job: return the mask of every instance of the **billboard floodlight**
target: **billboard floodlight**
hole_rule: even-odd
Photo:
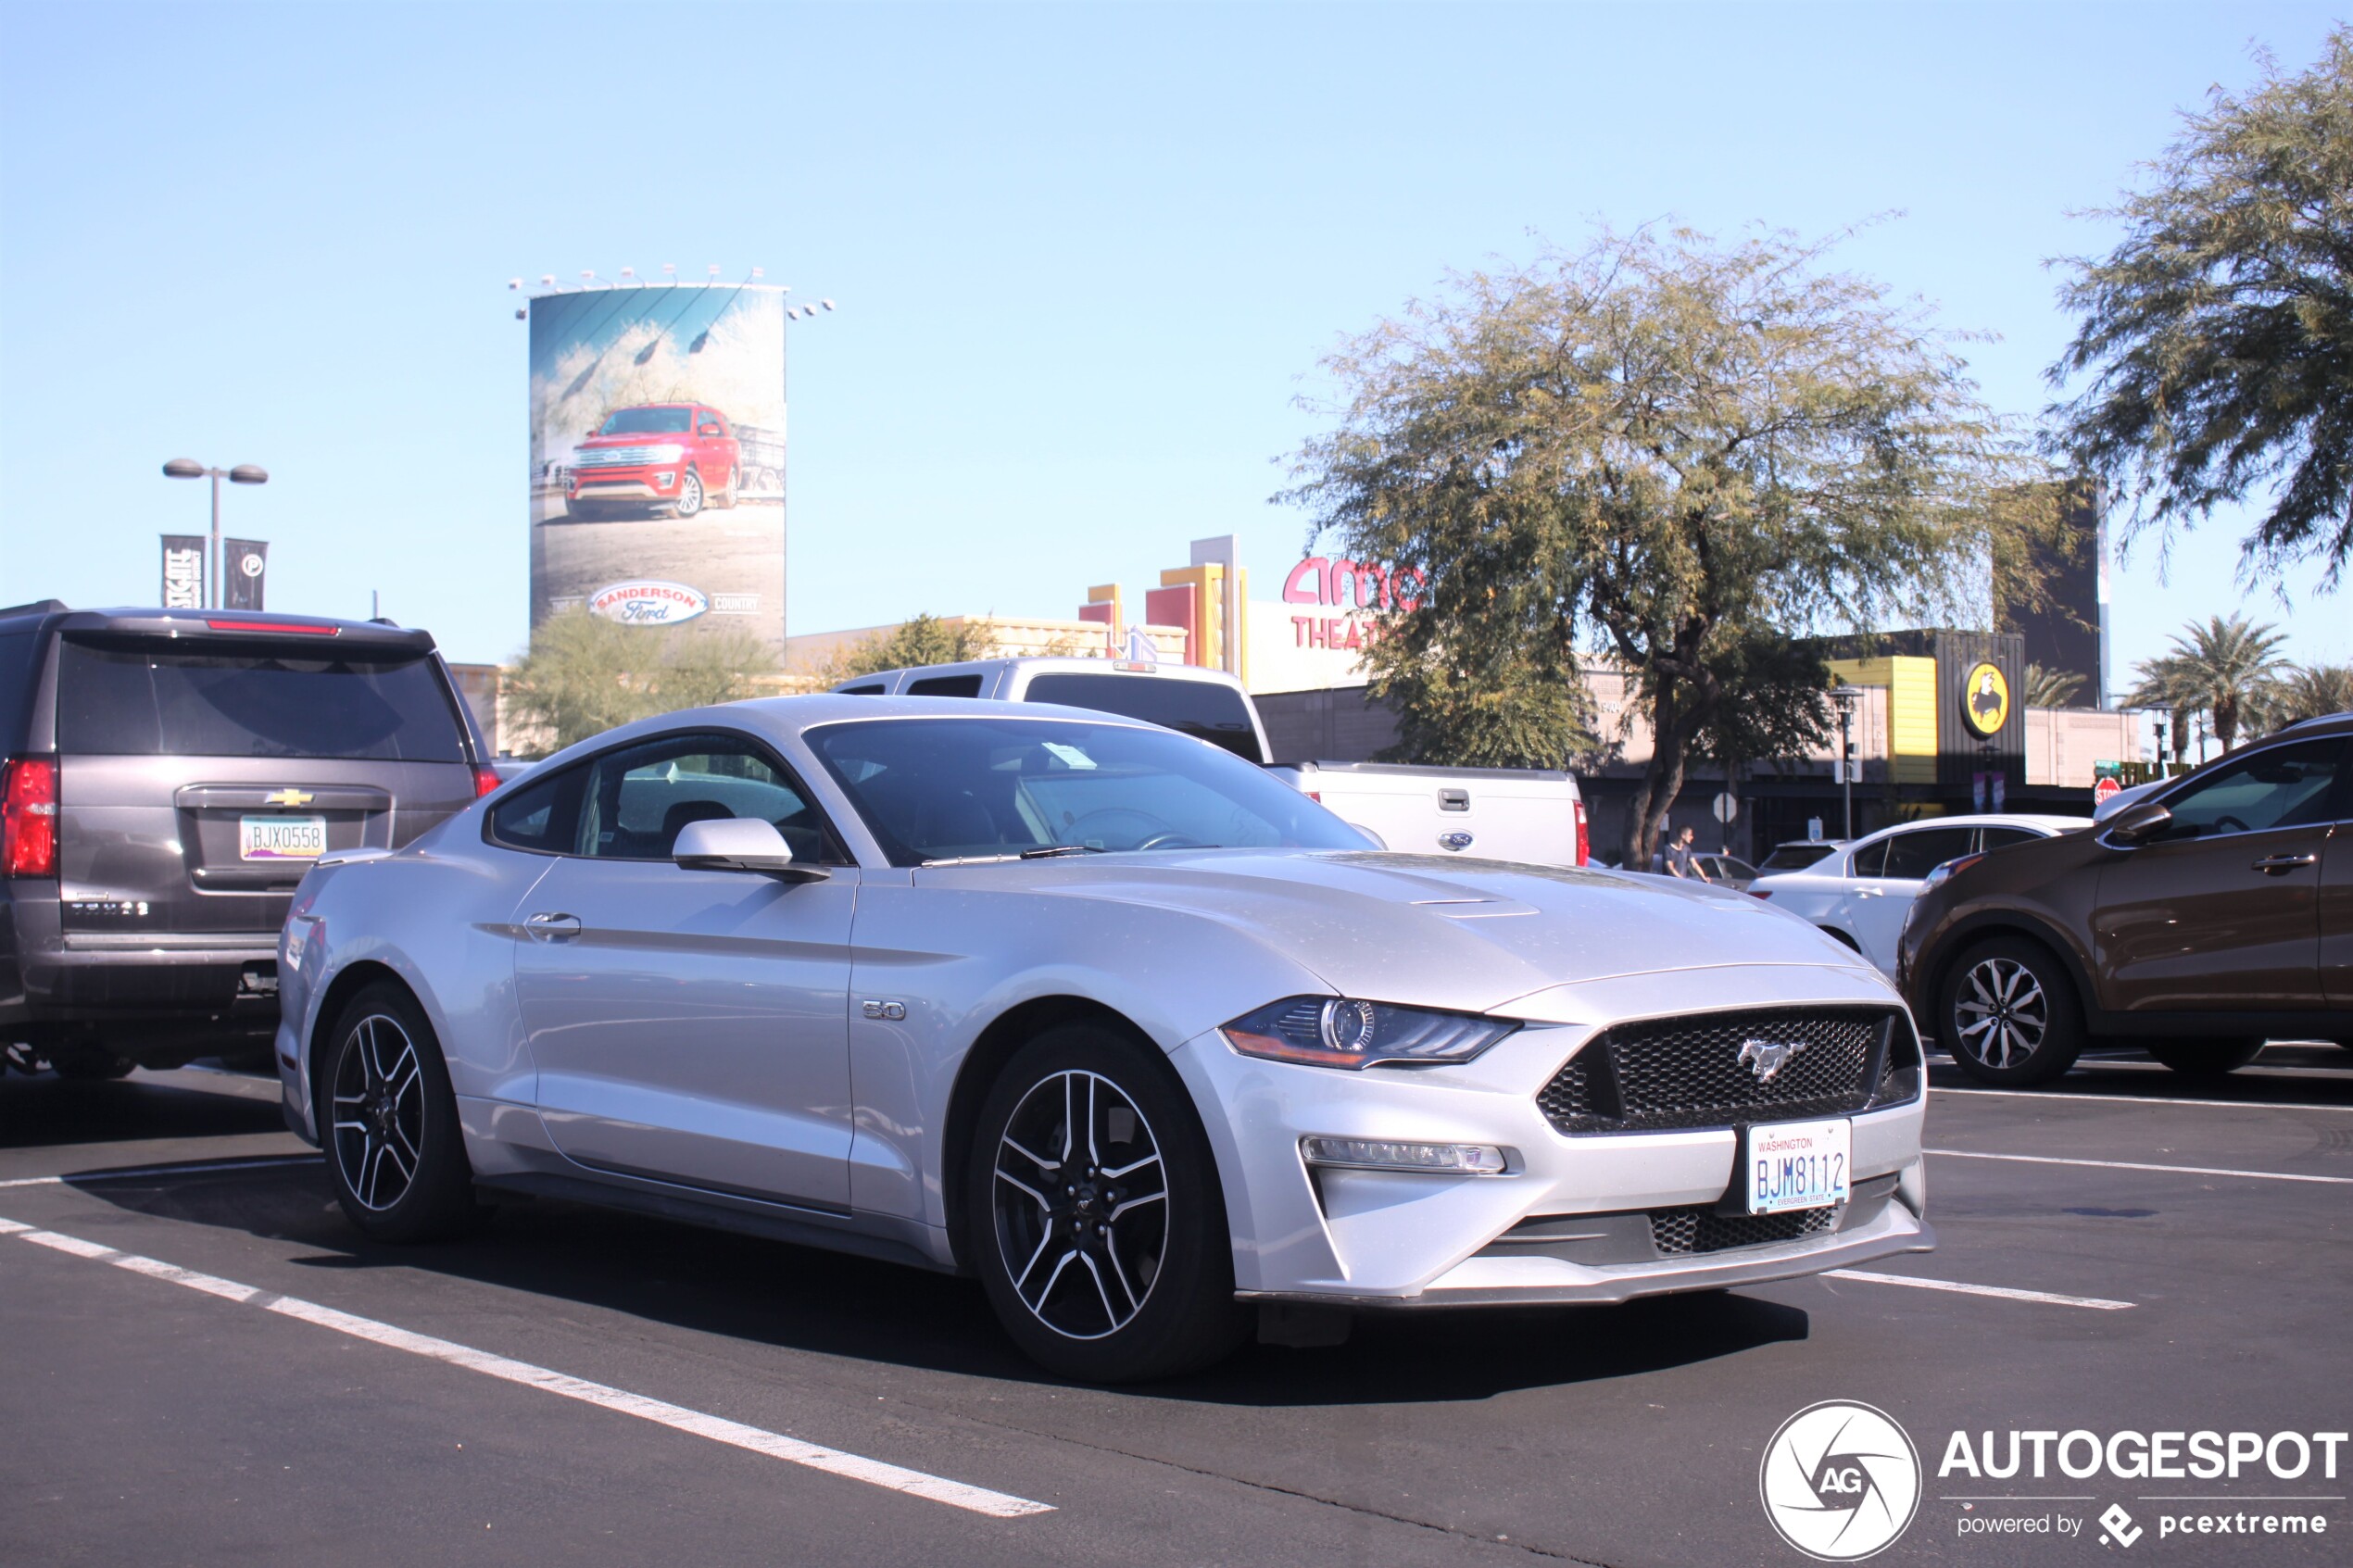
[[[510,280],[508,286],[510,290],[520,290],[522,282],[522,278],[514,278]]]
[[[543,286],[551,287],[555,285],[557,281],[554,275],[542,275],[540,282]]]
[[[820,301],[826,311],[833,311],[837,308],[835,301],[829,298],[825,298]]]

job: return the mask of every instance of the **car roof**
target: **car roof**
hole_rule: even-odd
[[[996,671],[1017,667],[1034,673],[1046,671],[1123,675],[1139,678],[1175,679],[1239,686],[1239,681],[1228,671],[1202,666],[1166,663],[1139,667],[1136,662],[1085,656],[1026,656],[970,659],[935,665],[897,667],[843,679],[832,689],[838,694],[845,687],[920,673],[928,678],[965,672]]]
[[[1903,832],[1939,827],[2008,826],[2044,829],[2057,834],[2091,825],[2091,817],[2049,813],[1978,813],[1941,816],[1892,824],[1857,838],[1854,843],[1858,845]]]
[[[838,722],[888,722],[927,718],[988,718],[1069,721],[1159,731],[1164,727],[1104,711],[1050,704],[954,697],[900,696],[879,701],[874,696],[828,692],[749,699],[681,710],[635,721],[586,738],[545,759],[535,771],[635,741],[699,729],[748,728],[775,735],[798,736],[813,728]]]
[[[300,646],[348,647],[356,645],[430,653],[437,646],[429,632],[382,621],[340,620],[336,618],[234,609],[194,609],[132,607],[72,609],[56,601],[45,601],[0,615],[0,626],[19,620],[44,619],[65,633],[108,633],[195,639],[293,636],[305,639]]]

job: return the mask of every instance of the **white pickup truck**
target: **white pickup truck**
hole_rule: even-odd
[[[1542,865],[1584,866],[1591,860],[1587,815],[1575,777],[1562,771],[1433,768],[1356,762],[1311,761],[1273,766],[1269,770],[1392,851],[1455,855]],[[1264,723],[1241,684],[1227,672],[1196,667],[1076,658],[987,659],[882,671],[842,681],[833,690],[852,695],[956,696],[997,700],[1047,702],[1112,712],[1194,734],[1263,765],[1272,762]]]

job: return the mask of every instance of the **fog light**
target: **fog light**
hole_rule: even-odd
[[[1309,1164],[1349,1168],[1484,1175],[1505,1173],[1510,1164],[1504,1149],[1491,1146],[1422,1143],[1310,1135],[1300,1140],[1302,1156]]]
[[[675,477],[673,472],[658,472],[653,477],[653,483],[657,488],[670,488],[673,482]]]

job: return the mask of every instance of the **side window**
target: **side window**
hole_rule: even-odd
[[[875,683],[842,688],[842,695],[882,695],[886,689],[883,684]]]
[[[672,736],[608,754],[587,765],[588,784],[582,801],[573,852],[590,858],[639,860],[668,860],[680,830],[696,821],[754,817],[772,822],[785,838],[796,859],[823,864],[849,863],[824,820],[794,778],[775,767],[749,741],[728,735],[697,734]]]
[[[1856,877],[1879,877],[1884,874],[1889,845],[1893,841],[1884,839],[1856,850],[1853,856],[1851,875]]]
[[[2165,800],[2173,818],[2155,838],[2156,842],[2218,836],[2330,821],[2329,801],[2342,760],[2343,744],[2334,740],[2264,750],[2221,770]]]
[[[1999,849],[2043,836],[2027,830],[2007,827],[1987,827],[1982,830],[1982,848],[1986,851]]]
[[[1883,875],[1891,879],[1919,880],[1926,878],[1937,865],[1969,853],[1976,830],[1969,827],[1929,827],[1896,834],[1889,840]]]
[[[948,676],[930,677],[912,681],[905,687],[903,695],[974,698],[979,696],[982,676],[977,672]]]
[[[584,764],[543,779],[535,779],[511,792],[490,811],[487,834],[491,841],[511,848],[543,853],[570,854],[575,842],[578,810],[587,770]]]
[[[35,654],[43,648],[45,641],[30,630],[0,636],[0,748],[15,749],[28,741],[20,733],[31,704],[33,684],[37,677]]]

